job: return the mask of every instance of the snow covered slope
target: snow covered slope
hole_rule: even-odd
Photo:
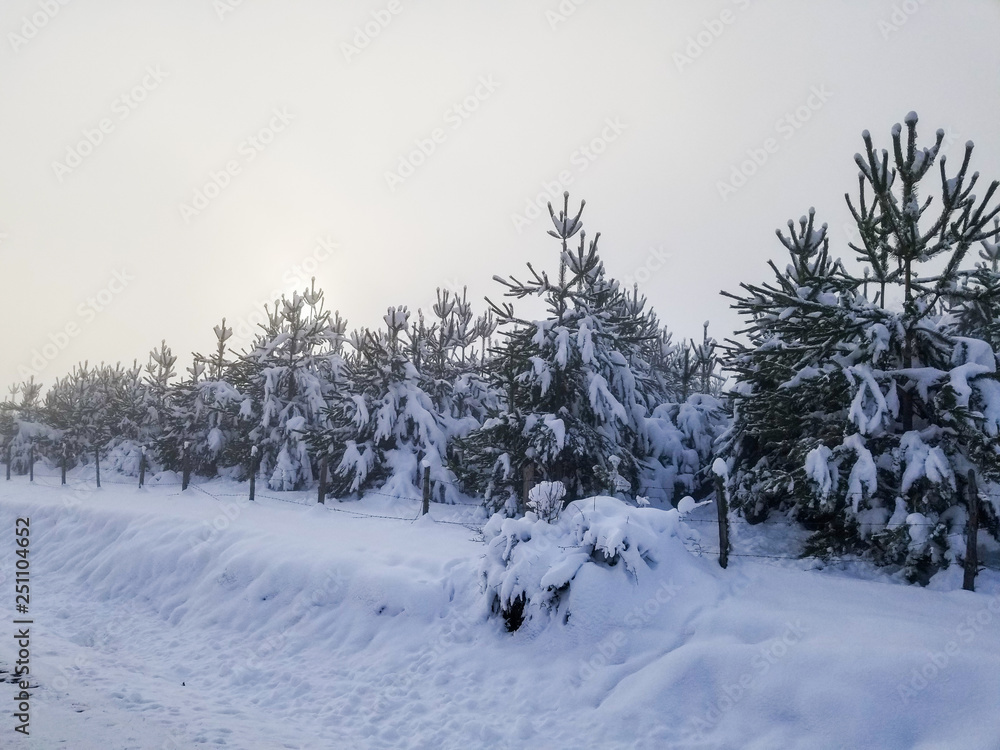
[[[998,750],[1000,737],[1000,581],[995,573],[981,573],[976,594],[952,590],[960,579],[940,578],[928,589],[803,569],[804,562],[780,568],[752,558],[734,558],[728,571],[684,549],[687,526],[675,518],[662,522],[655,563],[633,576],[584,560],[564,611],[510,634],[490,612],[479,581],[488,548],[470,527],[415,518],[417,505],[373,497],[359,503],[318,507],[305,495],[288,495],[301,503],[245,500],[244,487],[219,481],[180,494],[179,488],[114,486],[77,493],[20,478],[0,483],[0,611],[12,629],[14,518],[30,516],[33,624],[31,738],[16,736],[10,712],[15,687],[0,684],[5,707],[0,746],[15,748],[190,748],[204,745],[255,750],[286,748],[896,748]],[[8,669],[14,658],[12,638],[0,637],[0,669]],[[432,518],[456,520],[464,509],[434,505]],[[368,518],[331,508],[398,517]]]

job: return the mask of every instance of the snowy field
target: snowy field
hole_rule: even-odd
[[[976,594],[960,591],[960,571],[941,573],[927,589],[909,586],[868,568],[735,556],[725,571],[697,548],[714,548],[710,507],[695,510],[688,524],[673,511],[643,510],[627,527],[660,530],[635,572],[579,560],[569,594],[555,616],[540,615],[512,634],[493,616],[480,582],[487,549],[474,508],[433,505],[430,518],[415,519],[417,504],[373,496],[359,502],[316,506],[311,492],[246,500],[246,487],[217,480],[181,494],[175,485],[138,489],[110,482],[101,490],[59,488],[57,478],[0,480],[1,609],[12,632],[15,518],[31,518],[31,737],[16,735],[11,710],[16,687],[5,684],[0,747],[68,750],[221,747],[254,750],[322,748],[793,748],[998,750],[1000,741],[1000,575],[981,572]],[[778,550],[777,529],[736,527],[735,551],[761,555]],[[9,671],[16,656],[10,631],[0,641],[0,669]]]

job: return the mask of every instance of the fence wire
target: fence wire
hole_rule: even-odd
[[[794,561],[811,559],[830,564],[856,562],[864,562],[862,557],[841,557],[811,554],[786,555],[754,552],[741,552],[734,548],[735,540],[731,540],[728,557],[736,557]],[[95,490],[96,477],[68,477],[64,486],[59,475],[37,474],[32,481],[37,485],[52,488],[64,487],[75,492]],[[331,497],[322,505],[329,511],[357,517],[414,523],[424,515],[418,511],[413,517],[373,513],[341,507],[342,500]],[[728,520],[729,526],[757,527],[766,528],[770,526],[798,527],[811,533],[820,529],[810,528],[808,523],[792,519],[768,519],[762,522],[752,522],[730,513]],[[296,497],[282,497],[266,493],[256,492],[254,497],[306,507],[319,504],[300,494]],[[202,482],[191,481],[188,486],[218,501],[224,498],[248,498],[249,493],[218,493],[207,490]],[[696,555],[710,557],[721,555],[719,549],[705,548],[695,540],[686,540],[686,545]],[[428,514],[434,523],[461,526],[480,534],[483,527],[475,522],[438,519]],[[101,484],[138,487],[138,477],[127,480],[120,476],[101,477]],[[175,480],[158,480],[154,479],[145,481],[145,488],[160,487],[182,487],[183,482]],[[363,494],[420,503],[422,499],[390,494],[376,490],[368,490]],[[706,524],[718,527],[717,518],[692,518],[689,514],[682,518],[685,524]],[[932,523],[903,523],[909,527],[936,528],[947,525],[940,522]],[[980,490],[977,494],[982,498],[998,498],[1000,493]],[[655,491],[667,494],[667,489],[660,487],[645,487],[638,494]],[[965,538],[965,532],[946,533],[946,538]],[[462,486],[455,482],[440,481],[439,483],[455,486]],[[437,507],[464,507],[444,505],[433,503]]]

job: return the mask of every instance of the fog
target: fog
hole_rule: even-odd
[[[525,262],[553,268],[558,245],[547,234],[547,200],[586,199],[585,227],[601,234],[602,255],[609,274],[638,286],[676,336],[698,336],[706,319],[721,339],[740,324],[719,291],[766,279],[768,259],[782,260],[774,229],[814,207],[829,225],[835,254],[851,257],[844,194],[858,189],[853,156],[867,127],[880,147],[888,147],[890,127],[915,109],[928,146],[939,127],[957,157],[968,139],[977,142],[973,164],[988,179],[1000,177],[1000,4],[984,0],[830,1],[609,2],[605,0],[378,2],[191,0],[151,3],[104,0],[6,0],[0,8],[0,258],[4,385],[32,376],[48,385],[79,361],[143,361],[162,339],[178,354],[180,369],[213,344],[212,326],[226,316],[238,348],[248,342],[265,302],[308,284],[312,276],[352,327],[376,324],[388,305],[428,308],[436,287],[467,288],[479,311],[502,291],[491,276],[522,273]]]

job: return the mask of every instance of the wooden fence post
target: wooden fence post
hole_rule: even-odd
[[[11,477],[11,469],[12,447],[12,441],[9,441],[6,447],[6,480],[10,481]]]
[[[321,458],[319,467],[320,471],[318,493],[318,504],[325,504],[328,465],[327,464],[327,456],[325,453]]]
[[[255,445],[251,447],[251,457],[250,466],[251,468],[250,477],[249,501],[254,501],[255,497],[255,487],[257,468],[257,463],[258,447]]]
[[[185,440],[182,449],[182,491],[186,490],[189,484],[190,478],[190,468],[189,453],[190,441]]]
[[[144,484],[145,475],[146,467],[146,446],[141,446],[141,452],[139,474],[139,488],[143,488]]]
[[[522,515],[527,511],[530,491],[534,483],[534,463],[528,463],[524,466],[523,473],[523,483],[520,512]]]
[[[62,444],[61,459],[61,485],[66,485],[67,455],[67,449],[65,443]]]
[[[429,513],[429,506],[431,494],[430,463],[425,458],[422,462],[423,472],[423,491],[421,515],[425,515]]]
[[[95,446],[94,451],[95,458],[96,482],[96,487],[99,488],[101,487],[100,471],[100,448],[97,446]]]
[[[725,482],[723,477],[717,474],[715,480],[720,546],[719,558],[720,566],[725,569],[728,565],[729,543],[728,508],[728,503],[725,491]]]
[[[968,476],[968,511],[967,534],[963,590],[974,591],[974,584],[978,569],[978,504],[978,491],[974,471],[970,470]]]
[[[29,445],[29,481],[33,482],[34,476],[34,445],[33,440]]]

